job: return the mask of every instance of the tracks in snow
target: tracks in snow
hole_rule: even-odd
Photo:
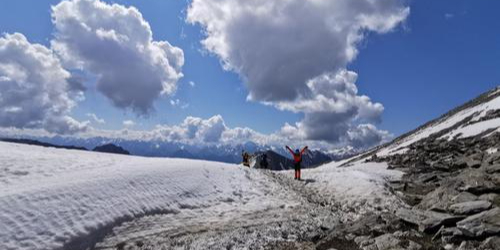
[[[308,187],[313,180],[295,181],[285,174],[263,170],[244,169],[246,176],[254,182],[256,187],[255,192],[263,194],[256,199],[244,199],[251,194],[245,193],[240,193],[236,196],[242,199],[229,198],[212,207],[190,209],[186,208],[175,214],[164,214],[144,217],[133,220],[116,227],[100,242],[95,245],[94,249],[230,249],[315,249],[315,242],[324,236],[338,221],[338,216],[335,212],[335,204]]]

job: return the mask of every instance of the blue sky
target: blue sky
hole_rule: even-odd
[[[356,85],[360,94],[369,96],[372,102],[381,103],[384,107],[380,122],[376,126],[395,135],[403,133],[500,84],[500,22],[497,11],[500,7],[500,2],[483,0],[476,1],[458,0],[419,0],[409,2],[410,15],[389,33],[367,32],[364,39],[357,46],[359,52],[356,58],[347,64],[346,68],[358,74]],[[248,127],[261,133],[268,134],[278,131],[285,123],[294,124],[304,119],[304,112],[295,113],[288,109],[281,110],[272,105],[265,105],[258,101],[247,101],[249,89],[238,72],[223,70],[219,56],[207,52],[200,43],[206,36],[203,27],[186,23],[186,12],[190,1],[172,0],[124,1],[105,1],[136,7],[151,26],[154,40],[165,41],[183,50],[185,63],[182,68],[183,77],[177,83],[178,88],[174,95],[161,97],[154,102],[155,112],[145,117],[131,111],[114,107],[108,99],[96,90],[95,79],[89,77],[86,82],[85,100],[72,109],[71,116],[78,120],[90,119],[86,113],[93,113],[106,120],[106,124],[93,124],[95,128],[115,130],[123,128],[123,120],[134,120],[137,124],[135,128],[145,130],[151,129],[158,124],[173,125],[181,123],[188,115],[206,119],[220,113],[228,127]],[[61,2],[46,0],[10,0],[0,2],[0,32],[7,33],[19,32],[25,35],[30,42],[43,44],[49,48],[55,27],[52,23],[50,6]],[[174,106],[169,102],[179,99],[179,104]]]
[[[201,53],[200,41],[202,37],[200,27],[185,23],[185,11],[187,7],[187,1],[179,0],[152,0],[150,1],[106,1],[108,2],[134,6],[138,8],[152,27],[154,39],[159,40],[167,40],[174,45],[182,48],[185,54],[186,62],[183,68],[184,77],[180,81],[180,86],[175,96],[158,100],[156,104],[156,113],[147,118],[138,117],[133,113],[114,108],[101,94],[94,92],[86,93],[86,100],[74,110],[75,117],[87,120],[86,113],[94,113],[106,120],[106,124],[101,128],[118,129],[123,127],[122,120],[135,120],[139,128],[148,129],[157,124],[176,124],[182,121],[187,116],[195,116],[205,118],[221,114],[229,126],[246,126],[262,132],[269,133],[279,129],[284,122],[296,122],[300,116],[289,112],[280,112],[271,107],[262,105],[258,103],[246,101],[247,92],[237,74],[225,71],[221,67],[218,59],[205,53]],[[53,32],[50,14],[50,7],[61,1],[47,1],[17,0],[15,1],[2,1],[0,11],[0,31],[9,33],[18,32],[23,33],[30,41],[44,44],[48,46]],[[172,107],[169,102],[173,100],[179,99],[181,103],[189,104],[188,108]],[[189,81],[195,82],[195,87],[190,87]]]
[[[411,2],[411,13],[406,23],[407,29],[388,34],[372,36],[368,39],[357,60],[350,66],[359,73],[358,86],[363,93],[384,104],[385,110],[381,127],[387,129],[396,134],[404,133],[436,117],[482,93],[500,85],[500,72],[497,67],[500,63],[500,22],[497,11],[500,7],[500,1],[468,1],[464,0],[448,1],[419,0]]]

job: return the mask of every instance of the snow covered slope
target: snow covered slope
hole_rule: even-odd
[[[474,136],[487,132],[492,132],[500,127],[500,88],[496,88],[453,110],[439,118],[428,123],[419,128],[396,139],[392,142],[380,148],[377,153],[378,156],[383,156],[404,153],[410,145],[423,139],[433,136],[438,138],[451,140],[456,137],[463,138]]]
[[[223,209],[234,210],[251,199],[263,206],[270,202],[275,206],[283,205],[279,201],[268,198],[258,189],[254,182],[256,173],[238,166],[213,162],[173,159],[147,158],[70,150],[48,148],[0,142],[0,249],[56,249],[64,247],[68,249],[90,239],[88,235],[97,237],[100,232],[121,222],[146,215],[176,213],[195,208],[206,208],[227,203]],[[253,208],[246,206],[246,210]]]
[[[339,168],[340,163],[332,163],[316,169],[304,171],[305,182],[293,181],[291,172],[276,173],[217,162],[159,158],[151,158],[52,148],[0,142],[0,250],[61,249],[86,249],[97,244],[105,249],[115,249],[116,244],[140,238],[142,242],[162,247],[176,241],[164,242],[172,237],[191,237],[181,247],[194,248],[211,245],[211,250],[230,246],[237,247],[261,246],[270,242],[293,241],[287,234],[294,233],[310,234],[314,230],[322,230],[318,226],[333,210],[340,221],[351,220],[365,208],[391,210],[391,203],[398,202],[386,189],[386,180],[400,177],[401,173],[397,171],[387,170],[385,164],[370,163],[348,168]],[[331,210],[307,201],[312,193],[324,200],[343,204],[345,212],[336,209]],[[218,228],[216,236],[209,236],[212,228]],[[300,187],[302,191],[290,190],[291,185]],[[272,176],[280,176],[280,181]],[[251,227],[264,227],[255,230]],[[320,212],[311,208],[325,210]],[[256,238],[260,231],[263,235]]]

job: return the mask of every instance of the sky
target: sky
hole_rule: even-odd
[[[70,136],[103,135],[116,136],[126,130],[143,137],[204,143],[236,143],[248,140],[267,143],[305,142],[326,148],[345,147],[367,148],[406,132],[497,86],[500,81],[500,21],[496,12],[500,6],[496,1],[432,0],[329,1],[315,0],[302,1],[222,0],[216,2],[207,0],[118,0],[114,1],[68,0],[8,0],[0,2],[0,127],[22,131],[33,129]]]

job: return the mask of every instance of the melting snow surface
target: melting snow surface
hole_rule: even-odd
[[[387,186],[387,182],[400,180],[404,173],[400,171],[387,169],[387,163],[376,163],[372,162],[368,163],[357,162],[348,167],[340,167],[343,162],[337,162],[324,165],[314,169],[309,169],[303,170],[302,177],[306,180],[311,179],[315,181],[307,185],[311,188],[314,188],[318,192],[326,196],[332,197],[332,199],[342,204],[346,211],[355,211],[351,214],[345,214],[352,217],[348,219],[356,219],[364,213],[374,209],[392,212],[395,207],[403,206],[403,202],[400,199],[393,195]],[[294,175],[290,171],[289,175]]]
[[[388,198],[383,194],[387,191],[385,184],[390,181],[400,180],[404,173],[396,170],[389,170],[387,163],[379,163],[372,162],[368,163],[356,163],[352,166],[348,167],[339,167],[338,163],[330,163],[315,169],[305,170],[306,175],[316,180],[315,184],[323,191],[327,193],[334,193],[340,198],[347,201],[351,200],[364,199],[370,200],[380,198]]]
[[[71,150],[56,149],[0,142],[0,249],[52,249],[61,247],[69,241],[86,235],[107,225],[112,225],[119,220],[157,213],[178,213],[185,209],[205,207],[226,202],[230,203],[241,201],[243,195],[248,199],[264,196],[255,189],[248,175],[250,170],[234,165],[214,162],[174,159],[148,158]]]
[[[56,249],[100,231],[104,227],[116,226],[118,222],[142,218],[147,215],[170,214],[179,221],[171,221],[174,225],[183,223],[182,218],[188,219],[218,218],[210,213],[233,214],[236,218],[241,214],[251,211],[261,211],[263,207],[276,209],[301,202],[285,195],[278,199],[273,192],[284,188],[272,186],[277,184],[266,179],[261,171],[228,164],[204,161],[158,158],[148,158],[81,151],[49,148],[0,142],[0,250]],[[340,163],[331,163],[316,169],[303,171],[304,178],[316,180],[304,186],[316,190],[327,197],[331,197],[347,206],[366,207],[385,207],[398,201],[386,188],[386,181],[401,177],[401,172],[386,169],[388,165],[381,163],[365,163],[346,168],[338,167]],[[201,213],[194,218],[190,213],[193,208]],[[288,174],[292,179],[293,173],[286,171],[282,174]],[[267,214],[262,213],[263,220]]]

